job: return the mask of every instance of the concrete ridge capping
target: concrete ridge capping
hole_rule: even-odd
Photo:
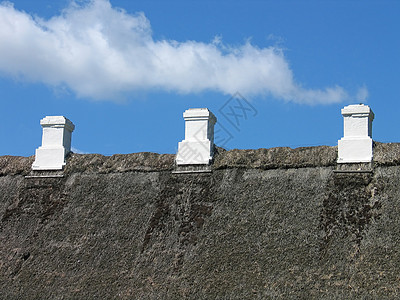
[[[42,139],[42,144],[36,151],[35,156],[35,160],[32,165],[32,171],[39,171],[62,170],[66,163],[65,158],[71,150],[71,139],[72,133],[75,127],[73,123],[70,120],[63,116],[47,116],[40,121],[43,130]]]
[[[338,141],[338,156],[337,163],[368,163],[372,162],[373,156],[372,124],[374,118],[374,114],[369,106],[362,104],[358,104],[354,105],[348,105],[341,110],[344,120],[344,137]]]
[[[217,121],[217,119],[209,109],[205,108],[192,108],[187,110],[182,114],[185,121],[185,139],[178,144],[178,152],[176,156],[176,166],[186,166],[185,170],[188,171],[187,166],[191,166],[198,171],[199,171],[198,165],[209,165],[213,159],[214,153],[214,126]]]

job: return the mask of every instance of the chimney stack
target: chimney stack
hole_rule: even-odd
[[[43,131],[42,140],[42,144],[37,150],[36,148],[35,160],[32,166],[32,170],[62,170],[66,163],[65,160],[66,155],[70,152],[71,146],[71,136],[75,127],[72,122],[63,116],[47,116],[40,121]]]
[[[176,165],[209,165],[212,159],[214,152],[214,126],[217,120],[213,113],[206,108],[195,108],[186,110],[183,114],[185,122],[185,139],[181,142],[179,142],[178,151],[176,158]]]
[[[344,137],[338,141],[338,163],[348,163],[371,162],[373,157],[372,123],[374,118],[374,114],[368,105],[361,104],[356,105],[350,105],[345,107],[341,110],[344,120]]]

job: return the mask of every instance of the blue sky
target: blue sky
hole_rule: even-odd
[[[47,115],[64,115],[76,125],[72,140],[73,148],[86,153],[99,153],[107,155],[147,151],[161,153],[176,153],[177,143],[184,138],[184,122],[181,114],[188,108],[207,107],[217,116],[218,144],[228,148],[253,149],[287,146],[292,147],[324,145],[335,145],[342,136],[343,122],[340,109],[346,105],[363,102],[374,110],[373,140],[385,142],[399,142],[400,71],[400,1],[160,1],[96,0],[92,1],[16,0],[0,3],[0,155],[30,156],[41,143],[40,119]],[[224,109],[239,102],[253,109],[234,126]]]

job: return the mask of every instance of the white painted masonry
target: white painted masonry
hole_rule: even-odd
[[[213,113],[206,108],[195,108],[186,110],[183,114],[185,122],[185,139],[178,144],[178,152],[176,158],[177,165],[186,165],[209,164],[213,157],[214,151],[214,126],[217,120]]]
[[[43,131],[42,140],[42,144],[36,151],[35,160],[32,166],[32,170],[61,170],[66,163],[65,160],[66,155],[70,152],[71,146],[71,136],[75,127],[72,122],[63,116],[47,116],[40,121]]]
[[[367,162],[371,162],[373,157],[372,125],[372,122],[374,118],[374,114],[368,105],[360,104],[358,105],[350,105],[345,107],[341,110],[344,120],[344,137],[338,141],[338,163],[348,163]]]

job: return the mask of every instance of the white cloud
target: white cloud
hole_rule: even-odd
[[[277,47],[259,48],[249,43],[236,47],[230,47],[223,44],[218,36],[212,43],[205,43],[192,41],[180,42],[169,40],[153,40],[150,23],[143,13],[129,14],[121,9],[113,8],[108,0],[94,0],[80,6],[74,2],[59,15],[47,20],[32,16],[14,8],[10,2],[0,3],[0,73],[35,82],[42,82],[52,86],[67,86],[80,97],[87,97],[95,99],[108,99],[117,97],[123,93],[139,90],[159,89],[183,93],[192,93],[207,90],[219,91],[226,94],[231,94],[238,91],[245,95],[269,95],[289,101],[312,104],[319,103],[333,103],[347,100],[351,97],[344,89],[338,86],[318,90],[302,88],[293,78],[293,73],[281,50]],[[357,95],[361,97],[367,97],[367,92],[364,87]]]
[[[364,86],[360,88],[359,89],[356,96],[356,100],[360,102],[365,102],[368,97],[368,88],[367,90],[366,86]]]
[[[79,149],[72,147],[71,146],[71,150],[73,153],[80,154],[88,154],[88,152],[83,151]]]

